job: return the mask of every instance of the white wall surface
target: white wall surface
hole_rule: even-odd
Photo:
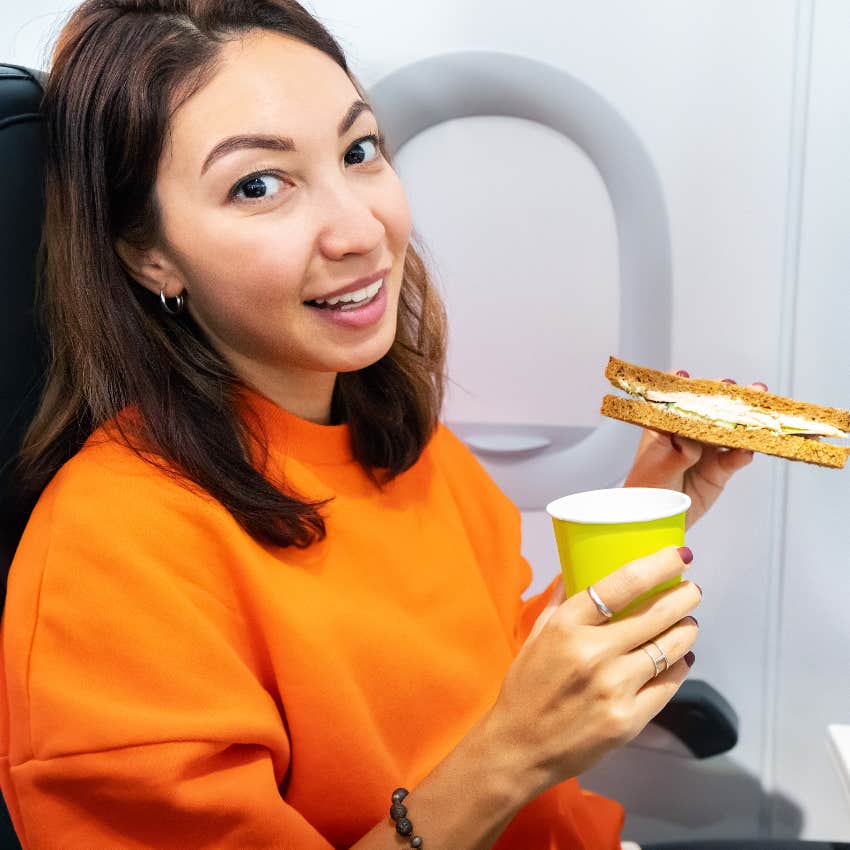
[[[775,647],[776,682],[773,777],[777,790],[798,800],[805,814],[807,831],[850,837],[846,800],[830,776],[831,761],[822,737],[812,739],[801,730],[850,720],[850,481],[847,474],[821,475],[812,467],[794,465],[788,469],[788,491],[779,567],[782,580]],[[802,153],[798,274],[789,349],[786,353],[792,392],[801,397],[832,399],[843,407],[850,407],[850,242],[848,231],[850,212],[850,5],[842,0],[818,1],[813,19],[811,46],[811,82],[805,120],[805,147]]]
[[[848,339],[850,248],[850,122],[850,4],[837,0],[552,0],[432,0],[427,4],[382,0],[315,0],[311,5],[346,48],[353,69],[367,87],[397,68],[424,57],[456,50],[501,50],[548,62],[580,78],[615,106],[643,140],[662,180],[670,221],[674,282],[672,362],[646,365],[688,369],[693,375],[767,381],[771,388],[820,403],[850,407]],[[694,672],[723,692],[741,717],[741,740],[730,755],[700,762],[633,747],[611,757],[585,778],[585,784],[624,801],[629,812],[625,835],[639,840],[769,835],[850,841],[850,814],[826,752],[826,723],[850,721],[850,476],[758,456],[687,539],[697,556],[691,575],[704,589]],[[594,425],[604,382],[600,375],[617,336],[615,237],[597,174],[573,147],[543,128],[486,117],[433,128],[401,150],[396,164],[408,188],[417,228],[430,245],[450,310],[453,377],[467,389],[451,396],[446,417]],[[0,60],[42,67],[56,20],[73,5],[38,1],[0,10]],[[534,511],[524,516],[524,551],[536,569],[533,589],[544,587],[558,567],[549,519]],[[491,233],[492,250],[469,251]],[[489,299],[479,313],[471,296]]]

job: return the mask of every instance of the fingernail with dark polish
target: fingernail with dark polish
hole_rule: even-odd
[[[763,390],[767,392],[768,388],[766,384],[762,382],[756,382],[752,385],[755,387],[759,387]]]
[[[734,380],[730,378],[726,378],[722,379],[722,382],[734,385],[738,383]]]
[[[687,371],[683,370],[677,370],[676,375],[681,377],[688,378],[690,377],[690,375]]]
[[[693,652],[689,651],[685,654],[684,659],[687,664],[689,668],[693,666],[695,659],[695,655]]]
[[[684,546],[677,549],[678,553],[682,561],[686,564],[690,564],[693,560],[693,554],[690,548]]]
[[[695,585],[700,593],[701,598],[703,594],[703,592],[701,588],[698,584],[695,583]]]
[[[688,615],[694,622],[697,627],[699,626],[699,623],[696,617],[692,615]]]

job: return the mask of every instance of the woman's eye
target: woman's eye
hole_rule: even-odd
[[[281,178],[269,172],[261,172],[252,175],[236,184],[231,192],[231,199],[239,202],[248,203],[256,202],[268,197],[272,197],[276,194],[283,182]]]
[[[346,153],[345,158],[346,164],[354,165],[373,160],[378,158],[381,154],[379,137],[375,135],[371,135],[355,142]]]
[[[229,196],[229,200],[245,204],[254,204],[259,203],[278,194],[285,181],[275,173],[265,171],[252,174],[241,180],[232,187]],[[383,142],[383,137],[379,135],[370,135],[353,143],[346,153],[344,158],[347,165],[358,165],[378,159],[381,155],[381,146]]]

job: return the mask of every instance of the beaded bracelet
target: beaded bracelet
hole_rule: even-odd
[[[400,835],[406,837],[410,836],[413,831],[413,826],[411,822],[407,817],[408,811],[401,801],[409,795],[407,789],[400,787],[395,790],[392,795],[392,805],[390,809],[390,816],[395,823],[396,832]],[[410,846],[413,848],[421,848],[423,845],[423,840],[421,836],[415,835],[410,838]]]

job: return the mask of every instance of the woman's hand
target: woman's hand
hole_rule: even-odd
[[[690,527],[710,508],[734,473],[746,466],[752,461],[753,451],[741,449],[731,449],[705,444],[677,435],[671,435],[644,428],[632,468],[627,477],[624,486],[656,487],[682,491],[690,497],[692,502],[686,516],[686,527]],[[763,382],[748,385],[752,390],[767,391],[767,387]],[[689,378],[688,373],[680,370],[674,374]],[[733,380],[727,378],[722,381],[734,384]]]
[[[483,721],[491,765],[517,779],[525,793],[534,796],[552,785],[584,772],[605,754],[632,740],[672,697],[686,677],[694,656],[689,651],[697,635],[697,621],[688,615],[701,600],[701,590],[686,580],[654,597],[620,620],[608,621],[585,591],[564,600],[563,582],[559,583],[506,674],[498,699]],[[606,605],[615,613],[653,586],[684,571],[690,550],[668,547],[650,556],[628,563],[593,586]],[[649,650],[658,655],[654,647],[642,648],[654,640],[666,655],[670,666],[658,675]]]

